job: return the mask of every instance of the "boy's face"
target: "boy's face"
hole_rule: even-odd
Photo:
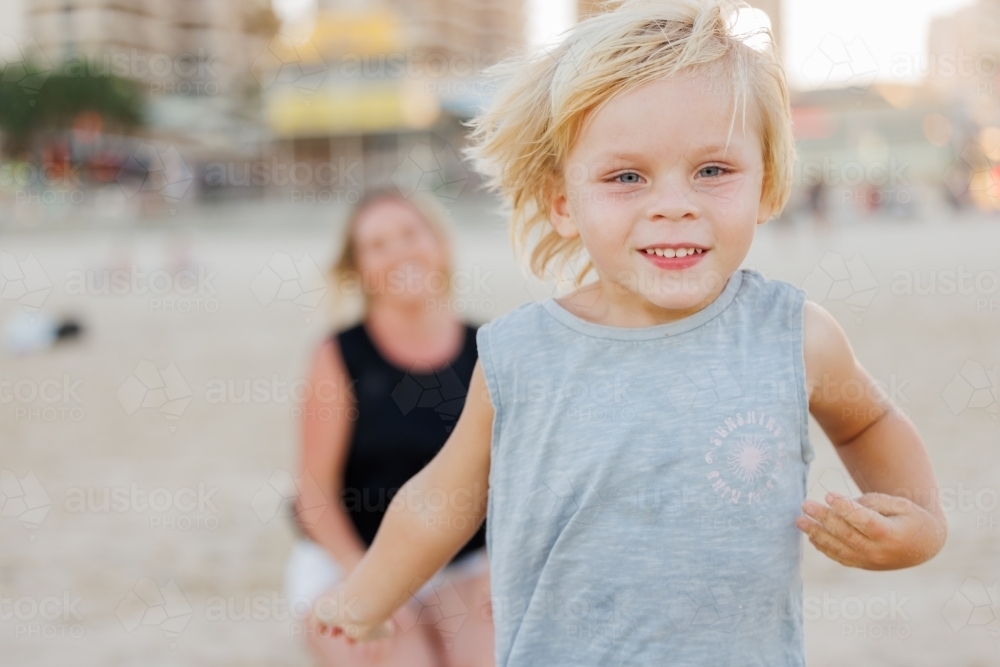
[[[552,199],[550,220],[564,238],[579,235],[605,288],[602,293],[619,305],[649,312],[655,317],[683,318],[712,302],[747,255],[757,225],[768,218],[760,206],[763,165],[761,143],[756,133],[751,104],[747,108],[746,135],[741,129],[741,117],[738,113],[729,146],[725,149],[732,110],[730,90],[716,80],[702,74],[686,79],[664,78],[615,97],[587,119],[566,161],[563,186]],[[696,249],[690,256],[678,248]],[[650,254],[650,249],[657,249],[665,255]]]

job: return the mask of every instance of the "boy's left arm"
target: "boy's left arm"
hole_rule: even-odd
[[[873,570],[887,570],[914,566],[932,558],[943,547],[948,526],[939,501],[938,487],[924,445],[915,427],[881,391],[855,357],[847,337],[835,319],[821,306],[806,300],[804,318],[804,351],[810,412],[825,432],[863,494],[857,500],[831,493],[826,496],[827,505],[810,500],[803,502],[804,515],[795,521],[817,549],[844,565]]]

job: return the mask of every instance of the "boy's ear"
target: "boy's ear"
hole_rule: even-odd
[[[757,224],[758,225],[764,224],[766,222],[773,216],[773,212],[770,207],[761,204],[758,209]]]
[[[565,186],[560,182],[553,184],[549,191],[549,220],[559,235],[565,238],[573,238],[579,236],[579,232],[572,220],[569,209],[568,197]]]

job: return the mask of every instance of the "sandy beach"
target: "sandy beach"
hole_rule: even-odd
[[[313,219],[306,224],[188,225],[172,232],[161,226],[9,233],[0,236],[0,250],[24,271],[0,302],[0,322],[29,316],[37,304],[43,313],[76,316],[87,329],[83,340],[33,355],[0,357],[0,462],[3,506],[0,527],[0,663],[6,665],[95,665],[303,666],[311,664],[283,591],[284,564],[294,539],[285,504],[296,469],[298,388],[314,347],[330,328],[323,274],[333,253],[333,228]],[[1000,428],[997,411],[1000,352],[1000,224],[987,222],[913,223],[883,221],[818,230],[803,224],[762,226],[745,265],[804,288],[839,320],[862,363],[915,422],[927,444],[948,510],[951,534],[942,554],[920,567],[890,573],[846,569],[807,546],[804,564],[807,657],[810,667],[983,667],[1000,665],[998,578],[1000,574]],[[456,268],[466,276],[455,309],[481,323],[529,299],[551,295],[553,285],[525,279],[513,259],[504,228],[490,217],[457,225]],[[839,460],[814,422],[810,432],[817,454],[810,477],[811,498],[846,484]],[[130,283],[118,289],[103,278],[114,269],[126,271]]]

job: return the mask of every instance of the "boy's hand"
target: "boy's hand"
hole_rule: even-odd
[[[866,493],[855,500],[831,492],[825,497],[829,506],[808,499],[801,505],[806,515],[796,518],[796,526],[809,536],[810,542],[819,550],[834,560],[847,566],[873,570],[885,570],[909,567],[926,561],[940,550],[946,531],[943,520],[936,517],[922,507],[903,497],[877,493]]]
[[[392,619],[388,619],[378,624],[368,624],[361,621],[346,602],[342,589],[338,587],[321,596],[316,602],[312,613],[309,618],[310,629],[321,635],[344,636],[349,644],[359,641],[371,641],[391,637],[395,631]]]

